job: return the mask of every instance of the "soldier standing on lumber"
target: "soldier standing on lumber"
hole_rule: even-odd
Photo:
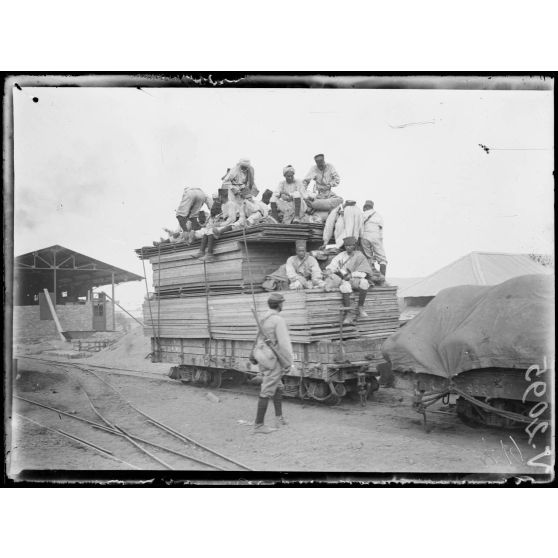
[[[323,232],[323,246],[327,246],[333,234],[335,241],[335,245],[340,249],[346,237],[354,237],[358,240],[362,233],[363,221],[363,213],[356,205],[356,201],[348,200],[342,206],[338,206],[331,211],[326,220]]]
[[[344,241],[345,250],[334,257],[330,263],[326,268],[326,274],[325,291],[333,291],[337,289],[342,293],[343,307],[346,313],[343,323],[348,324],[353,322],[352,318],[350,314],[351,308],[351,295],[353,289],[358,290],[359,295],[357,313],[359,317],[367,317],[364,307],[365,301],[370,284],[367,278],[371,276],[373,272],[369,263],[365,256],[359,251],[355,251],[357,239],[353,237],[346,237]]]
[[[363,229],[360,240],[364,255],[368,258],[370,262],[377,261],[379,265],[381,275],[385,278],[386,274],[387,262],[386,256],[383,244],[383,226],[384,224],[382,216],[374,209],[374,202],[370,200],[366,200],[363,207]]]
[[[290,290],[309,289],[316,287],[320,288],[324,286],[324,282],[322,276],[322,272],[317,261],[314,257],[307,253],[306,244],[305,240],[299,240],[295,242],[296,248],[296,255],[292,256],[288,258],[285,267],[287,277],[289,281],[289,286]]]
[[[176,211],[176,216],[182,231],[198,230],[202,227],[198,219],[199,211],[205,203],[210,211],[213,204],[213,199],[199,188],[185,187],[182,198],[178,208]]]
[[[305,186],[301,180],[294,178],[295,170],[291,165],[287,165],[283,170],[284,180],[281,181],[270,199],[271,215],[275,220],[279,222],[279,211],[282,215],[282,223],[287,224],[300,222],[300,220],[306,212],[307,207],[305,201],[308,196]]]
[[[258,326],[260,330],[253,351],[253,356],[258,363],[263,378],[258,402],[254,433],[267,434],[288,423],[282,415],[282,400],[283,384],[281,378],[293,364],[293,356],[291,343],[287,325],[284,319],[279,315],[283,307],[284,297],[279,293],[272,293],[268,299],[269,310],[259,322]],[[275,412],[275,428],[265,427],[264,420],[270,398],[273,400]]]

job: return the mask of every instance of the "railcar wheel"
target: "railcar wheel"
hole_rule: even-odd
[[[317,382],[312,380],[309,385],[308,394],[311,398],[329,406],[333,406],[337,405],[341,402],[341,398],[336,391],[332,391],[327,383],[321,381]]]
[[[221,387],[222,381],[222,372],[219,370],[208,371],[208,380],[207,384],[209,388],[217,389]]]
[[[200,368],[196,368],[193,373],[192,378],[194,384],[199,385],[207,386],[209,383],[209,373],[206,369]]]

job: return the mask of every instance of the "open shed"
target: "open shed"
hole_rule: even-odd
[[[120,283],[142,280],[141,276],[59,245],[55,245],[17,256],[14,261],[14,337],[23,335],[27,337],[47,338],[57,334],[53,318],[44,289],[48,290],[49,296],[61,325],[66,332],[115,331],[115,286]],[[92,289],[106,285],[112,285],[112,296],[108,297],[102,293],[94,293]]]

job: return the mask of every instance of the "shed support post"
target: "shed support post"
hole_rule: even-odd
[[[112,298],[111,296],[112,304],[112,330],[116,332],[115,321],[115,284],[114,282],[115,276],[113,271],[112,276]]]
[[[53,250],[53,264],[54,276],[53,299],[53,303],[56,308],[57,300],[57,289],[56,260],[56,251]]]

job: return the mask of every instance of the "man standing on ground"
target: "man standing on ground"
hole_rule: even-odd
[[[282,416],[282,398],[283,386],[281,378],[292,365],[293,361],[293,352],[287,325],[285,321],[280,315],[283,307],[284,297],[279,293],[272,293],[268,299],[269,309],[260,320],[260,326],[263,331],[258,334],[253,352],[254,357],[257,361],[263,378],[258,402],[254,433],[267,434],[288,423]],[[275,428],[265,427],[264,420],[270,398],[273,400],[275,411]],[[269,346],[271,344],[280,357],[279,359],[275,353]]]
[[[383,226],[384,224],[382,216],[374,209],[374,202],[370,200],[366,200],[363,209],[363,230],[361,234],[361,244],[364,254],[370,262],[377,261],[380,267],[380,272],[385,280],[387,265],[387,261],[383,243]]]
[[[176,212],[176,216],[182,231],[197,230],[201,228],[198,218],[199,212],[204,203],[210,211],[214,203],[212,198],[199,188],[185,187],[180,204]]]
[[[343,307],[345,314],[344,324],[351,324],[353,320],[350,314],[351,308],[351,294],[355,289],[359,293],[357,313],[358,317],[365,318],[368,316],[364,310],[365,301],[370,284],[367,278],[372,275],[372,269],[367,259],[361,252],[356,250],[357,239],[353,237],[346,237],[344,241],[345,250],[334,257],[330,263],[326,268],[326,274],[325,291],[331,291],[338,290],[342,293]]]
[[[292,256],[288,258],[285,267],[287,277],[289,281],[289,288],[292,290],[319,288],[324,286],[324,282],[322,278],[322,272],[317,261],[314,257],[307,253],[306,244],[305,240],[299,240],[295,242],[296,248],[296,255]]]

